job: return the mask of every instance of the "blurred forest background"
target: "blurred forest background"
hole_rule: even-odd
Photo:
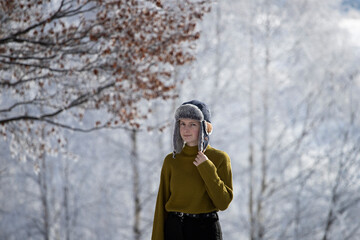
[[[234,185],[234,200],[226,211],[219,213],[225,240],[360,240],[360,93],[360,1],[354,0],[227,0],[223,1],[131,0],[18,0],[14,1],[0,0],[0,240],[42,239],[47,240],[63,239],[140,240],[150,239],[154,209],[161,168],[164,156],[172,151],[173,112],[184,101],[196,99],[206,102],[211,110],[214,129],[210,143],[214,147],[225,151],[231,156]]]

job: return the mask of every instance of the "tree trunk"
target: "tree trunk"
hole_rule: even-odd
[[[269,39],[270,29],[270,24],[269,15],[267,14],[265,26],[265,31],[266,36],[265,41],[265,51],[264,74],[264,86],[262,103],[263,105],[263,123],[262,134],[261,157],[261,174],[260,195],[258,199],[257,206],[257,214],[258,228],[257,237],[259,240],[264,238],[265,233],[264,218],[264,207],[263,205],[266,193],[267,187],[267,165],[268,143],[268,122],[269,114],[268,116],[269,108],[269,95],[268,97],[269,91],[269,76],[270,54],[270,50],[267,41]]]
[[[138,157],[137,136],[137,132],[136,130],[132,130],[131,135],[132,148],[131,153],[131,164],[133,176],[133,189],[134,211],[134,216],[133,229],[134,239],[136,240],[140,240],[141,236],[140,222],[141,218],[141,213],[142,207],[141,209],[140,194],[140,189],[139,168],[138,163],[139,159]]]
[[[70,221],[69,202],[69,166],[68,159],[65,159],[64,178],[63,195],[64,193],[63,205],[65,213],[65,238],[66,240],[70,240]]]
[[[38,181],[40,189],[40,196],[42,207],[43,228],[42,232],[44,240],[49,240],[50,238],[50,226],[49,207],[48,194],[47,177],[47,173],[46,175],[47,170],[45,153],[43,153],[40,158],[41,164],[41,169],[38,176]]]
[[[248,157],[249,165],[249,201],[248,205],[250,222],[250,229],[249,234],[250,240],[255,240],[255,229],[254,206],[254,150],[254,112],[253,93],[254,89],[253,85],[254,75],[254,52],[253,33],[251,27],[249,33],[250,38],[249,57],[249,69],[250,73],[249,82],[249,121],[249,153]]]

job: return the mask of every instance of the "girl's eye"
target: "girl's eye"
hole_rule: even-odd
[[[195,123],[189,123],[188,126],[192,127],[196,127],[198,125]],[[180,126],[186,126],[186,123],[182,122],[180,122]]]

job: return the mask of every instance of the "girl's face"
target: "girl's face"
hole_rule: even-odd
[[[200,128],[200,122],[196,120],[190,119],[180,119],[180,134],[184,142],[189,146],[197,146],[198,144],[198,139]]]

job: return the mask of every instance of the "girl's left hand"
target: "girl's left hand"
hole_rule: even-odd
[[[205,154],[203,152],[199,151],[196,157],[194,162],[193,162],[195,166],[199,166],[202,163],[208,160],[209,160]]]

